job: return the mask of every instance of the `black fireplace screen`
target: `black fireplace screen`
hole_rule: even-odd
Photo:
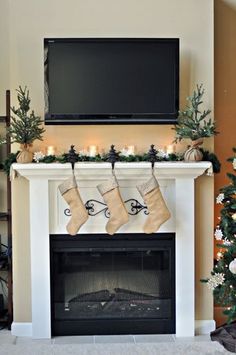
[[[138,246],[125,245],[121,248],[114,243],[113,247],[94,247],[55,248],[52,255],[52,288],[53,292],[52,309],[54,321],[95,320],[107,320],[156,319],[163,320],[173,318],[173,279],[174,275],[172,251],[170,247],[163,247],[162,245]]]

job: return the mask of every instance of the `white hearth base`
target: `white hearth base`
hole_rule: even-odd
[[[13,171],[29,180],[31,260],[31,287],[32,309],[32,323],[13,323],[12,334],[22,336],[31,336],[38,339],[51,337],[50,271],[49,234],[62,234],[66,233],[65,227],[68,220],[63,211],[67,207],[58,190],[58,184],[71,175],[71,168],[69,164],[13,164]],[[207,162],[188,163],[182,162],[162,162],[155,165],[155,171],[172,216],[170,220],[161,227],[160,232],[175,232],[176,238],[176,337],[195,336],[195,305],[194,234],[194,179],[203,174],[206,170],[211,168],[211,163]],[[76,176],[83,201],[93,198],[102,201],[97,191],[96,184],[106,180],[111,174],[110,163],[77,163],[75,167]],[[151,175],[150,163],[144,162],[140,163],[116,163],[116,173],[120,186],[123,199],[136,198],[140,201],[142,200],[135,187],[139,183],[147,180]],[[107,220],[104,216],[91,217],[81,229],[80,233],[104,233]],[[141,213],[137,216],[131,216],[129,223],[121,228],[120,233],[141,233],[146,216]],[[198,333],[213,330],[213,320],[207,321],[196,321],[196,327]]]
[[[32,323],[27,323],[13,322],[11,331],[12,335],[22,337],[32,337]],[[204,335],[208,334],[212,331],[215,330],[215,321],[213,320],[198,320],[196,321],[195,322],[195,335]]]
[[[32,323],[14,322],[13,322],[11,326],[11,331],[12,335],[18,336],[21,337],[32,337]]]

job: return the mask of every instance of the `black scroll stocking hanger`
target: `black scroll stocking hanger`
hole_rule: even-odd
[[[111,163],[112,167],[112,173],[114,174],[115,163],[119,160],[119,154],[116,152],[115,148],[116,147],[112,144],[110,148],[110,150],[108,154],[108,158],[107,161]]]
[[[150,148],[147,154],[148,156],[148,161],[151,162],[152,171],[154,174],[154,170],[155,162],[157,162],[158,158],[157,160],[157,150],[155,149],[155,145],[152,144],[150,147]]]
[[[108,158],[107,161],[111,163],[112,167],[112,172],[114,173],[115,164],[119,159],[119,154],[116,152],[115,147],[112,143],[110,150],[108,154]],[[74,145],[71,145],[71,147],[68,153],[67,157],[67,161],[70,163],[71,163],[72,170],[74,173],[74,166],[75,164],[78,160],[78,156],[74,148]],[[155,162],[157,162],[157,150],[156,150],[154,145],[152,144],[147,154],[148,156],[148,161],[151,162],[152,171],[154,171]]]
[[[68,153],[67,157],[67,161],[70,163],[71,163],[72,171],[74,174],[74,166],[75,164],[78,160],[78,154],[77,156],[76,152],[74,148],[74,145],[71,145],[71,147]]]

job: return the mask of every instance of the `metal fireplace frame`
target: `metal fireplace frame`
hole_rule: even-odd
[[[106,234],[81,234],[72,238],[66,234],[59,235],[55,234],[50,235],[50,244],[51,302],[51,325],[52,335],[95,335],[136,334],[175,334],[176,326],[176,316],[175,311],[176,305],[175,282],[175,233],[160,233],[148,235],[139,233],[117,234],[111,237]],[[121,249],[128,250],[130,248],[139,250],[145,248],[158,248],[168,249],[170,253],[171,276],[171,311],[172,317],[169,319],[146,318],[116,319],[91,319],[69,320],[55,320],[54,309],[53,304],[54,298],[53,281],[52,283],[54,273],[53,266],[53,252],[58,251],[90,251],[95,248],[98,251]]]

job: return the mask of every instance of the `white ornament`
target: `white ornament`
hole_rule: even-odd
[[[89,152],[85,149],[84,149],[80,151],[79,152],[79,156],[83,157],[84,156],[89,156]]]
[[[226,237],[225,240],[223,242],[224,245],[229,246],[231,245],[231,241],[229,241]]]
[[[233,161],[233,169],[236,170],[236,158],[234,158]]]
[[[120,155],[121,155],[125,157],[134,156],[135,154],[135,146],[133,145],[129,145],[131,146],[125,146],[125,147],[121,149]]]
[[[39,161],[41,161],[45,156],[40,150],[39,152],[35,152],[33,156],[33,160],[37,163],[39,163]]]
[[[162,158],[168,158],[169,154],[164,151],[163,149],[159,149],[157,152],[157,157]]]
[[[127,148],[123,148],[121,151],[120,155],[125,156],[123,157],[128,157],[130,155],[128,149]]]
[[[236,220],[236,214],[235,212],[232,216],[232,218],[235,222]]]
[[[220,285],[222,285],[224,282],[225,278],[223,273],[215,273],[215,274],[211,276],[208,280],[207,285],[209,289],[213,290]]]
[[[135,154],[135,146],[133,145],[131,145],[127,147],[127,150],[128,154],[134,156]]]
[[[218,227],[215,231],[214,235],[216,240],[222,240],[223,234],[221,229],[219,228]]]
[[[224,193],[221,193],[217,196],[216,200],[217,205],[218,204],[222,204],[222,203],[224,199]]]
[[[230,262],[229,267],[229,271],[230,269],[231,273],[236,274],[236,257],[234,260]]]

